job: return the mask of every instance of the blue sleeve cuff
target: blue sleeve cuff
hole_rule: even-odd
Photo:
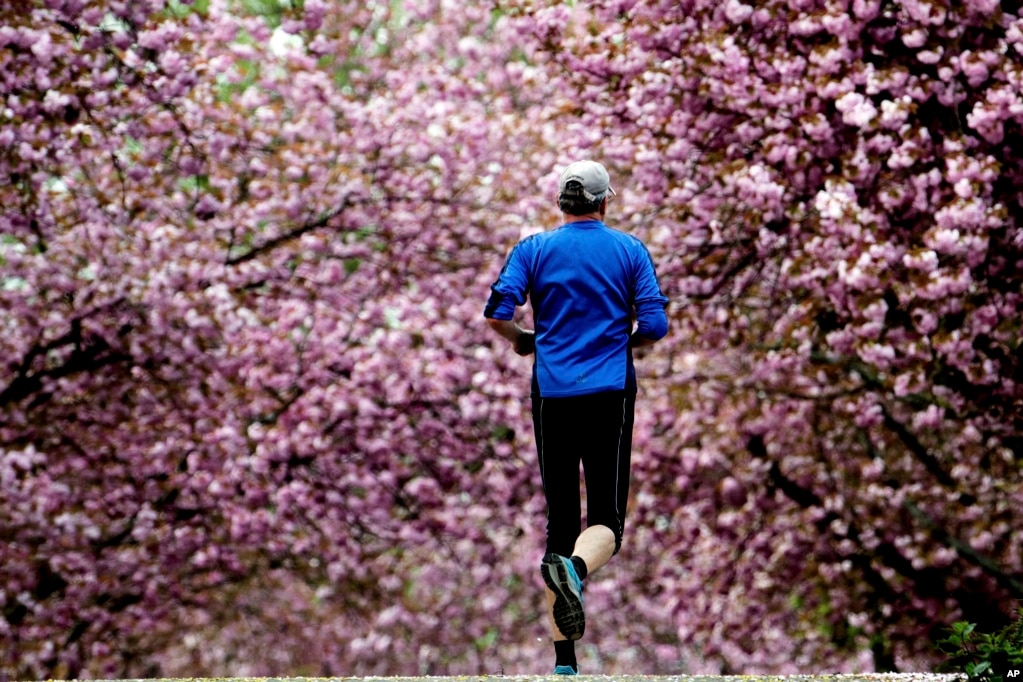
[[[492,289],[491,295],[484,309],[484,317],[489,319],[504,320],[509,320],[513,319],[516,305],[512,297],[503,294],[495,289]]]
[[[636,334],[645,338],[653,340],[658,340],[664,337],[667,333],[668,327],[666,314],[663,305],[659,302],[652,302],[641,306],[637,310],[637,325]]]

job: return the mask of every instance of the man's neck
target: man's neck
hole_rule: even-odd
[[[581,215],[563,214],[563,221],[565,224],[590,221],[603,221],[604,215],[597,212],[590,213]]]

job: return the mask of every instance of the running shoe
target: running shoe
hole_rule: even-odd
[[[559,665],[555,667],[554,672],[555,675],[572,675],[570,676],[578,675],[576,669],[571,666],[567,665]]]
[[[541,573],[545,583],[555,595],[553,614],[555,624],[564,637],[570,640],[578,640],[583,636],[585,625],[585,616],[583,606],[583,585],[570,559],[553,553],[543,557],[541,564]]]

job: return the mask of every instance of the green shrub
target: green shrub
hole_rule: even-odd
[[[1023,682],[1023,634],[1023,607],[1017,609],[1015,620],[999,631],[992,633],[977,632],[975,623],[958,622],[948,629],[946,638],[938,642],[939,649],[949,657],[941,667],[945,671],[965,673],[971,682],[994,682],[998,680]]]

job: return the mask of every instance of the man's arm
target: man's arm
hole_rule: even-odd
[[[513,320],[503,320],[487,318],[488,325],[496,332],[511,343],[516,353],[521,356],[525,356],[534,352],[535,348],[535,335],[533,330],[525,330],[520,327]]]
[[[484,311],[484,316],[492,329],[511,343],[516,353],[523,356],[533,353],[535,349],[534,332],[530,330],[524,330],[512,321],[517,307],[525,304],[530,285],[530,278],[528,265],[529,259],[527,253],[532,247],[532,238],[527,238],[516,245],[509,253],[498,279],[491,287],[491,294]]]
[[[634,315],[638,325],[629,340],[629,347],[636,348],[653,345],[667,334],[668,326],[666,311],[669,301],[660,289],[657,279],[653,261],[645,246],[641,246],[638,278],[636,284],[636,291]]]

